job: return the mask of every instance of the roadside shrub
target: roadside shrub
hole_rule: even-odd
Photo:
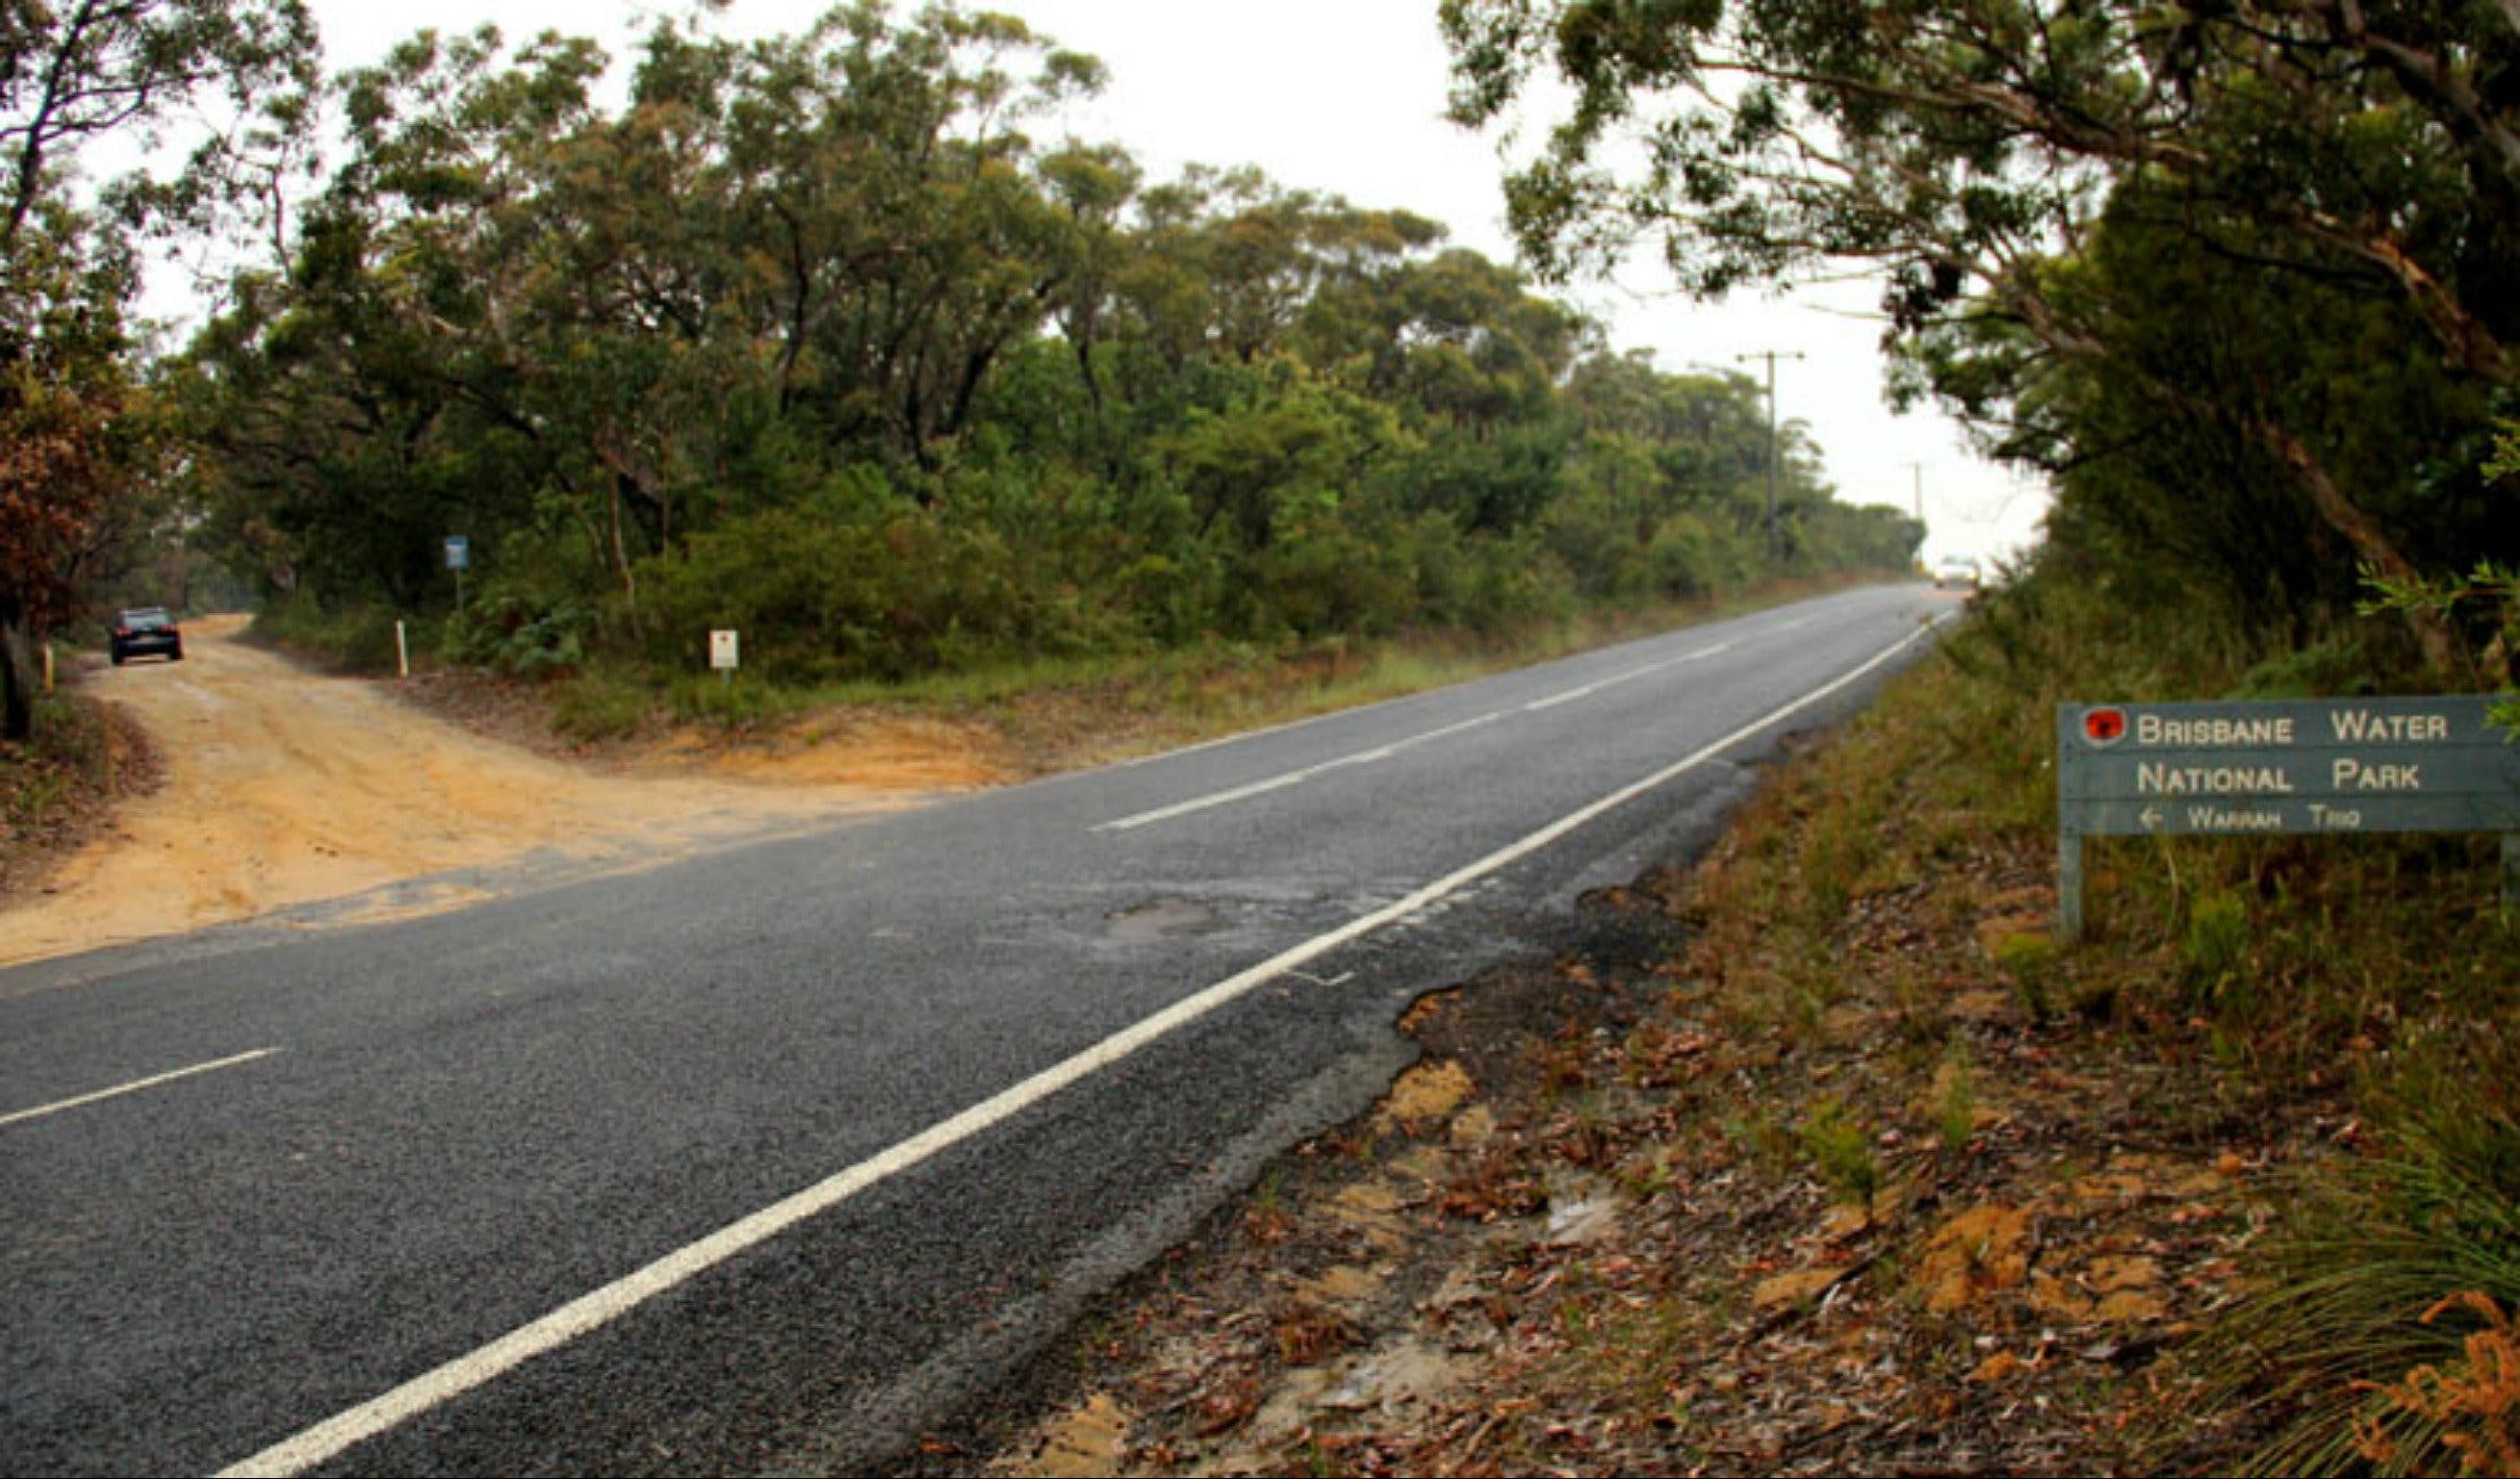
[[[787,692],[750,675],[686,674],[674,678],[665,696],[669,710],[678,720],[702,722],[728,729],[742,729],[793,707]]]
[[[366,602],[331,609],[310,596],[294,595],[278,599],[257,614],[250,628],[252,635],[327,668],[342,672],[375,674],[389,673],[397,669],[396,613],[391,607]]]
[[[1082,609],[1059,604],[999,537],[922,511],[904,509],[869,522],[842,523],[785,509],[751,515],[693,538],[685,551],[641,565],[649,658],[667,670],[698,671],[704,663],[709,630],[740,631],[745,671],[775,684],[799,685],[857,679],[896,681],[967,664],[1056,651],[1077,642]]]
[[[2218,891],[2196,899],[2190,907],[2181,948],[2182,975],[2192,997],[2200,1001],[2228,1001],[2239,992],[2250,942],[2250,926],[2246,902],[2234,892]]]
[[[1645,553],[1645,570],[1653,595],[1678,601],[1697,598],[1755,579],[1761,560],[1736,530],[1726,528],[1695,512],[1682,512],[1659,522]]]
[[[1415,615],[1417,591],[1405,549],[1342,518],[1335,497],[1326,493],[1307,498],[1281,498],[1277,538],[1251,558],[1249,568],[1260,620],[1307,639],[1334,636],[1385,637]]]
[[[2244,699],[2277,699],[2362,695],[2377,692],[2370,659],[2359,642],[2336,642],[2314,645],[2263,660],[2244,673],[2229,696]]]
[[[597,616],[593,606],[569,599],[544,604],[515,593],[486,594],[448,618],[441,650],[452,659],[527,680],[545,680],[568,675],[585,665]]]
[[[142,761],[116,740],[101,703],[75,694],[58,693],[34,696],[32,739],[23,742],[0,740],[0,869],[4,869],[16,847],[40,838],[57,815],[74,810],[81,795],[110,794],[124,785]]]
[[[650,691],[643,685],[608,672],[580,673],[558,685],[553,696],[553,725],[556,733],[577,741],[595,741],[627,737],[641,729],[651,708]]]
[[[2058,982],[2060,955],[2053,940],[2044,932],[2026,931],[2002,935],[1994,941],[1991,953],[1997,964],[2011,978],[2022,1005],[2036,1020],[2045,1020],[2058,1010]]]
[[[1868,1216],[1871,1201],[1880,1185],[1880,1170],[1871,1150],[1871,1138],[1859,1116],[1840,1099],[1830,1096],[1816,1102],[1800,1130],[1800,1139],[1821,1180],[1846,1203],[1865,1208]]]

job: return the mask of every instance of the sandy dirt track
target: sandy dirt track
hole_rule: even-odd
[[[548,759],[476,736],[394,701],[382,683],[319,676],[235,639],[245,617],[188,620],[184,662],[145,659],[89,675],[86,690],[135,713],[163,752],[167,782],[158,793],[125,808],[109,833],[70,859],[35,895],[0,902],[0,965],[196,928],[321,901],[347,900],[324,919],[348,922],[474,901],[500,889],[499,866],[533,860],[540,875],[637,866],[999,780],[988,761],[899,734],[865,734],[784,756],[752,754],[725,764],[688,759],[621,770]],[[361,901],[356,896],[464,869],[478,871]]]

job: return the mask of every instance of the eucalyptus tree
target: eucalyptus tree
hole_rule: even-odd
[[[1546,71],[1572,87],[1571,112],[1508,189],[1515,228],[1536,260],[1560,273],[1650,236],[1683,281],[1702,292],[1861,261],[1887,273],[1893,336],[1909,347],[1944,342],[1923,364],[1981,413],[2008,415],[2058,366],[2076,365],[2170,417],[2250,447],[2308,516],[2387,578],[2410,575],[2404,529],[2373,514],[2369,490],[2339,477],[2318,427],[2272,404],[2126,354],[2121,323],[2144,306],[2119,294],[2070,291],[2120,190],[2139,184],[2147,217],[2220,258],[2223,270],[2351,293],[2389,305],[2457,376],[2495,387],[2510,382],[2520,127],[2513,111],[2520,19],[2493,0],[2367,7],[2355,0],[1902,0],[1852,7],[1825,0],[1445,0],[1442,15],[1457,60],[1456,114],[1469,122],[1497,119]],[[2446,629],[2418,624],[2433,664],[2459,665]]]
[[[1659,522],[1675,515],[1689,514],[1731,536],[1754,530],[1764,517],[1765,471],[1771,448],[1763,394],[1755,381],[1739,373],[1666,372],[1656,367],[1648,350],[1620,355],[1593,354],[1575,368],[1566,384],[1566,399],[1596,456],[1642,460],[1625,503],[1633,512],[1638,545],[1649,544]],[[1782,478],[1787,503],[1809,493],[1797,478]]]
[[[512,352],[528,371],[531,418],[552,447],[546,502],[577,535],[573,547],[599,551],[634,623],[638,619],[638,564],[751,493],[733,472],[750,426],[770,417],[771,388],[742,305],[754,273],[742,254],[737,182],[726,156],[742,63],[735,47],[659,23],[644,39],[621,112],[576,118],[549,140],[518,139],[512,147],[532,164],[536,184],[511,230],[529,266],[518,286],[519,311],[503,329]]]
[[[131,292],[129,255],[90,249],[91,221],[61,202],[49,202],[21,225],[0,289],[9,351],[0,357],[0,740],[25,740],[34,730],[35,649],[52,627],[75,614],[98,558],[118,533],[139,468],[130,453],[142,422],[122,309]]]
[[[537,501],[565,486],[569,456],[592,438],[551,423],[548,351],[559,329],[540,315],[552,277],[549,202],[563,148],[596,118],[590,91],[607,61],[592,43],[547,36],[512,60],[495,28],[451,38],[425,31],[337,83],[348,131],[345,154],[325,190],[305,206],[286,271],[240,273],[223,313],[190,350],[189,394],[227,525],[247,541],[275,586],[310,583],[331,597],[382,597],[406,606],[424,603],[439,535],[471,530],[489,548],[501,534],[534,524]]]
[[[232,193],[241,175],[262,177],[269,150],[292,142],[316,77],[317,32],[302,0],[72,0],[56,6],[40,0],[0,2],[0,261],[15,255],[21,234],[44,202],[58,196],[85,147],[106,139],[189,145],[175,173],[162,177],[138,169],[111,182],[127,224],[137,226],[167,213],[202,209]]]
[[[1059,50],[1012,18],[934,7],[900,24],[878,4],[834,11],[802,34],[759,43],[746,57],[729,120],[728,152],[754,274],[751,312],[757,332],[775,346],[783,410],[810,418],[831,447],[867,446],[925,472],[937,471],[996,358],[1054,313],[1073,270],[1076,198],[1065,212],[1049,201],[1031,172],[1035,147],[1018,125],[1056,103],[1101,86],[1102,68],[1092,59]]]
[[[240,198],[265,196],[279,160],[300,140],[316,52],[313,26],[299,0],[0,0],[0,737],[23,739],[32,731],[32,650],[49,627],[74,612],[97,555],[115,537],[148,471],[146,403],[125,316],[140,284],[134,235],[196,225]],[[111,141],[124,157],[145,157],[151,146],[175,147],[183,158],[171,175],[135,167],[102,181],[79,176],[90,147]]]
[[[1105,410],[1104,379],[1097,358],[1110,329],[1119,284],[1135,248],[1128,235],[1126,212],[1143,185],[1143,169],[1118,146],[1071,144],[1043,157],[1038,170],[1049,201],[1067,217],[1059,236],[1061,285],[1055,311],[1058,328],[1073,354],[1078,381],[1099,424]]]
[[[1406,260],[1328,300],[1310,336],[1326,363],[1359,365],[1368,393],[1392,401],[1425,445],[1408,467],[1406,499],[1413,508],[1441,511],[1468,533],[1510,534],[1527,527],[1559,492],[1576,431],[1558,390],[1579,355],[1598,344],[1601,329],[1566,305],[1537,295],[1520,273],[1462,248],[1450,247]],[[1343,338],[1326,331],[1328,325],[1345,325]]]

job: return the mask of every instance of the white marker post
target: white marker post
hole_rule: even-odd
[[[396,619],[395,626],[399,676],[406,681],[410,675],[410,668],[404,620]]]
[[[729,684],[735,671],[740,666],[740,644],[738,631],[721,629],[710,632],[710,666],[721,675],[722,684]]]

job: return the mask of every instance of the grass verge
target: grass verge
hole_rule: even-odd
[[[597,749],[680,736],[721,745],[773,744],[846,715],[905,715],[976,727],[1031,776],[1118,759],[1391,698],[1591,649],[1779,605],[1845,586],[1836,582],[1773,585],[1721,600],[1597,612],[1501,637],[1435,631],[1370,641],[1336,640],[1275,648],[1221,643],[1178,650],[1011,663],[898,682],[782,687],[746,673],[660,675],[598,662],[534,683],[437,671],[418,695],[460,719],[495,708],[512,739],[522,728],[567,747]],[[277,642],[293,647],[301,641],[304,612],[292,612],[270,626]],[[328,659],[346,640],[337,634],[308,638],[309,650]]]
[[[1843,1050],[1841,1003],[1870,1004],[1862,1086],[1818,1101],[1839,1121],[1881,1125],[1923,1143],[1915,1109],[1938,1104],[1940,1123],[1915,1173],[1947,1188],[1976,1152],[1955,1098],[1981,1091],[1948,1066],[2018,1055],[2024,1036],[1989,1033],[1998,989],[2059,1075],[2085,1075],[2095,1116],[2121,1098],[2103,1078],[2157,1086],[2122,1138],[2145,1154],[2243,1166],[2261,1189],[2218,1300],[2155,1331],[2168,1354],[2152,1380],[2194,1399],[2126,1408],[2127,1461],[2281,1472],[2506,1472],[2520,1398],[2508,1322],[2520,1293],[2520,1143],[2512,1091],[2520,1058],[2520,944],[2498,910],[2495,838],[2121,839],[2092,850],[2091,939],[2069,947],[2053,939],[2053,787],[2045,734],[2060,697],[2251,693],[2268,672],[2160,640],[2092,638],[2111,627],[2064,594],[2035,587],[1961,635],[1838,742],[1785,776],[1686,891],[1686,912],[1701,926],[1690,970],[1730,1036],[1769,1042],[1779,1058]],[[1822,1180],[1847,1183],[1848,1138],[1807,1131]],[[1931,1236],[1882,1257],[1933,1289]],[[2059,1205],[2064,1177],[2009,1192],[2005,1204]]]

